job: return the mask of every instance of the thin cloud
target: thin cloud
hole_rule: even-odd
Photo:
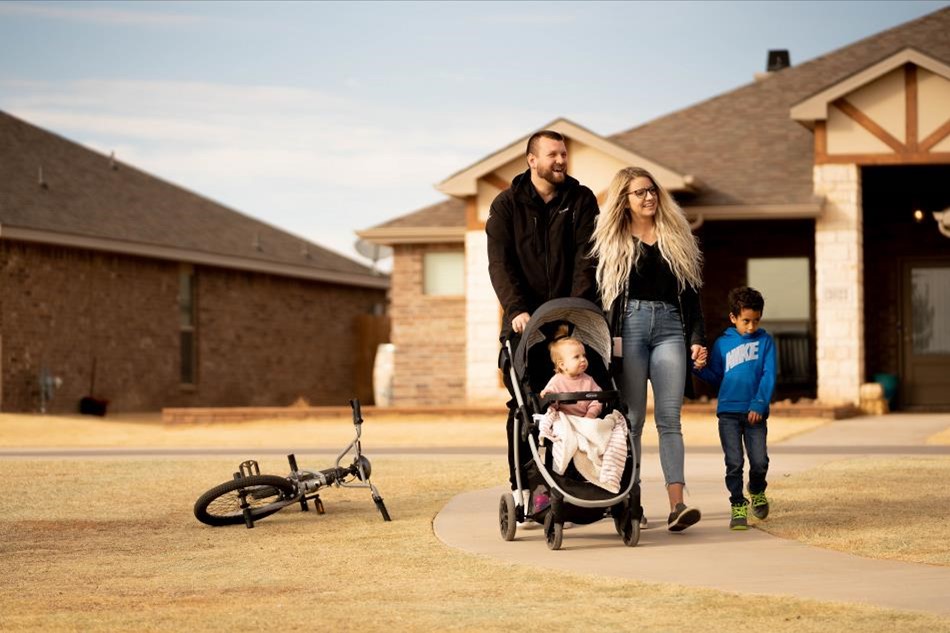
[[[472,22],[497,25],[526,25],[530,26],[551,25],[568,25],[576,22],[578,16],[571,14],[564,14],[548,13],[546,9],[539,9],[539,13],[533,14],[527,13],[496,13],[486,14],[468,19]],[[491,4],[486,4],[485,7],[491,7]]]
[[[15,116],[69,138],[107,156],[113,150],[120,161],[302,235],[345,252],[352,252],[353,231],[379,224],[385,220],[445,198],[433,188],[442,179],[523,135],[525,130],[547,123],[561,113],[514,107],[506,103],[469,110],[415,104],[395,109],[370,98],[356,99],[346,90],[340,93],[266,85],[248,86],[194,82],[85,80],[70,82],[47,82],[35,80],[0,80],[0,108]]]
[[[179,26],[189,26],[206,23],[208,18],[196,15],[177,13],[126,10],[102,7],[57,5],[40,3],[3,2],[0,6],[0,15],[16,16],[87,23],[111,25]]]
[[[479,155],[497,143],[503,144],[521,136],[524,129],[545,123],[559,114],[500,106],[475,112],[413,106],[400,109],[380,105],[372,98],[360,99],[329,92],[280,86],[253,86],[194,82],[85,80],[72,82],[0,80],[0,98],[6,111],[38,124],[83,136],[111,136],[150,142],[181,141],[191,144],[271,147],[276,141],[291,147],[308,147],[326,154],[346,154],[366,152],[391,159],[393,150],[431,154],[444,158],[446,153]]]

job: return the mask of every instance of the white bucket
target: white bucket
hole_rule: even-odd
[[[385,343],[378,346],[374,362],[373,381],[374,402],[377,407],[387,407],[392,405],[393,394],[392,390],[393,384],[394,364],[395,344]]]

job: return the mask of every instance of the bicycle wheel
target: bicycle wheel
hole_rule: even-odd
[[[381,514],[384,521],[391,521],[391,518],[386,507],[382,498],[374,499],[377,508]]]
[[[194,506],[195,517],[204,524],[215,526],[241,524],[245,522],[241,504],[241,492],[243,491],[253,519],[261,519],[278,511],[294,501],[295,486],[285,478],[271,475],[253,475],[226,482],[209,490],[199,497]]]

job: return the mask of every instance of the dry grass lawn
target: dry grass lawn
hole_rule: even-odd
[[[935,434],[927,439],[927,444],[934,445],[950,445],[950,428],[948,428],[943,431],[939,433]]]
[[[767,521],[757,523],[758,527],[778,536],[797,540],[812,545],[870,557],[946,566],[950,565],[950,488],[945,483],[950,480],[950,457],[866,458],[832,462],[807,472],[776,480],[769,488],[772,510]]]
[[[117,416],[100,419],[87,416],[53,416],[0,414],[0,448],[182,447],[216,448],[305,446],[311,448],[340,448],[352,440],[353,428],[346,418],[334,418],[293,421],[275,419],[232,423],[218,423],[187,425],[163,425],[158,414]],[[393,416],[365,415],[364,438],[368,446],[389,447],[505,447],[504,419],[496,417],[444,418],[432,416]],[[684,439],[688,446],[719,446],[716,417],[685,416],[683,420]],[[769,441],[774,444],[787,438],[813,429],[829,421],[817,418],[776,418],[769,419]],[[643,436],[643,446],[656,446],[657,438],[652,419],[648,418]]]
[[[279,627],[286,630],[359,628],[368,631],[510,631],[517,622],[559,630],[682,631],[685,620],[709,633],[747,628],[783,633],[857,629],[869,633],[950,631],[950,620],[929,615],[788,598],[763,597],[532,569],[447,549],[432,533],[432,518],[458,492],[494,486],[505,479],[505,461],[494,456],[375,457],[373,476],[395,521],[383,523],[365,490],[332,489],[325,492],[326,516],[289,508],[249,529],[207,527],[193,519],[192,505],[201,492],[228,479],[240,458],[130,459],[0,459],[0,474],[17,502],[0,516],[0,630],[36,630],[229,630]],[[950,462],[942,458],[850,460],[775,482],[772,487],[774,510],[767,529],[783,536],[865,555],[950,564],[932,545],[950,543],[950,497],[932,484],[950,476]],[[350,439],[353,427],[345,420],[224,424],[168,428],[150,419],[0,415],[0,447],[207,447],[302,446],[339,449]],[[370,457],[381,446],[504,446],[499,420],[410,420],[367,417],[363,442]],[[717,445],[714,420],[690,419],[683,424],[689,445]],[[819,420],[770,420],[770,439],[775,442],[823,423]],[[286,461],[277,456],[260,459],[264,472],[286,472]],[[301,467],[326,467],[329,457],[298,454]],[[916,490],[927,490],[926,514],[920,503]]]
[[[0,474],[16,502],[0,517],[0,555],[6,571],[0,578],[0,610],[3,630],[159,631],[164,630],[229,630],[510,631],[518,622],[563,631],[681,631],[686,621],[708,633],[733,632],[738,628],[793,633],[855,630],[872,633],[949,631],[950,621],[929,615],[793,599],[736,595],[714,591],[546,571],[512,565],[451,550],[434,537],[430,522],[451,496],[460,491],[491,486],[504,479],[504,461],[489,457],[426,458],[392,457],[374,460],[374,477],[395,520],[384,524],[364,490],[328,490],[324,496],[328,514],[302,513],[291,507],[259,523],[255,529],[205,527],[192,518],[191,505],[200,492],[228,478],[235,460],[91,460],[0,460]],[[300,456],[301,465],[321,465],[326,457]],[[283,471],[284,463],[264,460],[263,469]]]

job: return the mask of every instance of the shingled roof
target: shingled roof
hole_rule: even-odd
[[[359,263],[148,174],[0,111],[0,237],[67,245],[227,267],[369,287],[388,287],[388,280]]]
[[[466,205],[464,201],[456,198],[450,198],[357,233],[361,237],[369,241],[386,244],[407,243],[457,242],[464,241],[466,222]]]
[[[684,201],[684,206],[783,204],[807,204],[813,199],[813,134],[790,117],[790,109],[794,104],[907,47],[911,47],[944,62],[950,62],[950,8],[945,8],[916,20],[875,35],[802,64],[775,72],[766,78],[613,136],[612,140],[678,171],[695,175],[702,186],[694,199]]]
[[[698,185],[692,193],[679,196],[685,208],[720,207],[766,207],[792,205],[810,209],[805,215],[819,210],[813,192],[814,141],[812,132],[791,118],[790,111],[795,104],[901,50],[910,47],[950,64],[950,8],[946,8],[857,42],[797,66],[774,72],[765,78],[607,138],[613,142],[677,172],[694,176]],[[414,228],[419,242],[425,229],[465,226],[463,202],[450,199],[358,233],[368,239],[375,239],[387,231],[409,234]]]
[[[455,198],[451,198],[420,209],[415,212],[394,219],[378,225],[374,228],[379,229],[401,227],[418,227],[422,226],[433,227],[455,227],[464,225],[465,202]]]

